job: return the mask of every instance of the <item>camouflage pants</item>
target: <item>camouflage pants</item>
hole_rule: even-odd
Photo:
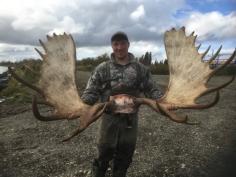
[[[107,167],[109,163],[109,161],[113,160],[113,170],[127,170],[131,163],[136,144],[137,137],[138,119],[137,113],[134,114],[124,115],[114,115],[104,114],[101,124],[100,129],[100,134],[98,142],[98,152],[99,152],[97,161],[102,164],[103,164],[103,166]]]

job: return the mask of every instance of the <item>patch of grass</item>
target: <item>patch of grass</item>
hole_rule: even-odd
[[[10,98],[6,100],[9,102],[19,102],[17,103],[30,102],[31,100],[31,96],[33,93],[33,91],[17,81],[12,77],[10,77],[10,79],[8,83],[8,86],[0,92],[0,97],[3,98]],[[28,60],[30,61],[26,61],[14,64],[15,69],[15,73],[19,76],[25,80],[29,83],[34,85],[38,82],[40,69],[42,63],[36,60]]]

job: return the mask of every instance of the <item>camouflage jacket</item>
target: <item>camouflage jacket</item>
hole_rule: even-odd
[[[111,54],[111,59],[98,65],[92,73],[89,79],[86,87],[81,98],[86,103],[92,105],[100,99],[101,102],[107,101],[110,95],[121,94],[129,94],[138,97],[140,93],[144,93],[145,96],[151,98],[155,99],[159,98],[163,95],[158,88],[157,88],[152,79],[152,75],[147,67],[137,61],[131,53],[129,53],[130,62],[125,65],[117,64],[113,54]]]

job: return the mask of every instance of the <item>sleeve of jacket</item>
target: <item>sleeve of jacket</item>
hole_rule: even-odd
[[[151,73],[149,69],[144,66],[142,66],[142,73],[141,71],[142,75],[141,86],[143,92],[146,97],[154,99],[158,99],[162,97],[163,95],[163,94],[158,86],[154,81]]]
[[[104,73],[104,69],[105,63],[101,63],[103,64],[98,65],[92,73],[88,81],[85,89],[81,97],[82,100],[87,104],[92,105],[96,103],[99,99],[103,89],[102,87],[103,85],[102,80],[103,82]]]

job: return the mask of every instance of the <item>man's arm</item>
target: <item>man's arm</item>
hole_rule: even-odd
[[[104,63],[101,64],[95,68],[95,69],[92,73],[87,83],[87,85],[81,97],[82,100],[87,104],[92,105],[96,103],[98,101],[103,90],[102,89],[103,84],[102,83],[102,78],[104,74],[103,73]]]
[[[157,84],[155,84],[154,80],[153,80],[151,72],[150,72],[144,65],[142,69],[143,70],[142,75],[143,73],[141,84],[142,90],[145,96],[149,98],[156,99],[162,98],[163,94]]]
[[[145,67],[146,71],[144,71],[144,78],[142,83],[143,87],[143,91],[146,97],[158,100],[159,99],[163,96],[163,94],[156,83],[153,81],[151,72],[146,68]],[[167,103],[159,102],[159,106],[160,105],[164,108],[168,110],[176,110],[179,108],[173,104],[169,103]]]

